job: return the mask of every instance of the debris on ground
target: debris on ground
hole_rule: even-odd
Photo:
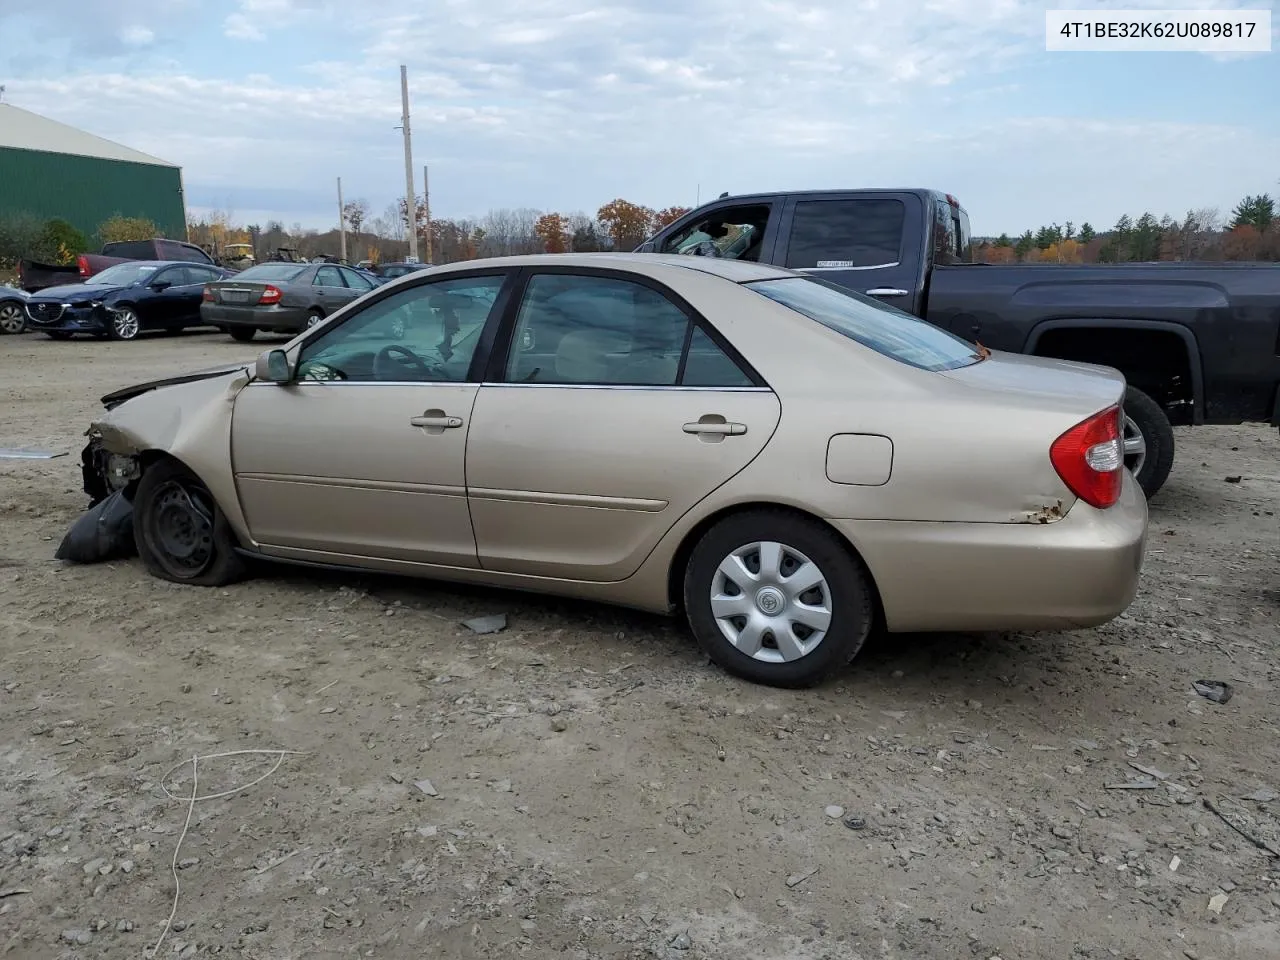
[[[1210,680],[1196,680],[1192,685],[1196,693],[1205,698],[1220,704],[1225,704],[1233,697],[1233,689],[1231,685],[1225,682]]]
[[[507,627],[507,614],[497,614],[474,618],[463,621],[463,625],[475,633],[482,635],[500,632]]]
[[[815,867],[805,872],[791,875],[786,879],[785,883],[788,888],[793,888],[815,875],[819,872],[819,868]]]
[[[420,792],[429,797],[438,797],[439,795],[435,787],[429,779],[422,779],[414,781],[414,785]]]

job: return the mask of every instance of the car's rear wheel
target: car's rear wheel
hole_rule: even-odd
[[[305,322],[305,328],[310,329],[314,327],[324,320],[325,317],[323,312],[317,309],[313,309],[309,314]]]
[[[175,582],[206,586],[221,586],[244,577],[246,565],[235,549],[236,541],[224,515],[206,486],[183,465],[173,460],[162,460],[146,468],[133,496],[134,513],[133,518],[135,539],[142,562],[154,576]]]
[[[1124,402],[1123,440],[1125,464],[1149,499],[1163,486],[1171,471],[1174,460],[1174,436],[1171,424],[1163,409],[1147,394],[1131,386],[1126,391]]]
[[[137,338],[140,332],[140,321],[136,311],[129,307],[116,308],[111,312],[110,327],[110,334],[113,339],[122,340],[132,340]]]
[[[0,334],[20,334],[26,329],[26,318],[24,308],[17,303],[7,302],[0,305]]]
[[[254,327],[232,326],[226,329],[232,339],[238,342],[249,342],[253,340],[258,330]]]
[[[864,567],[835,532],[818,522],[783,510],[759,509],[729,516],[706,531],[692,551],[684,577],[684,606],[694,635],[707,655],[728,672],[752,681],[779,687],[813,686],[850,662],[863,647],[875,620],[871,584]]]

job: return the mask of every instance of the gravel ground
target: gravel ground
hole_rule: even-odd
[[[836,683],[801,693],[745,685],[707,665],[679,623],[603,607],[417,581],[281,570],[231,589],[182,588],[147,577],[135,561],[66,568],[49,558],[84,504],[76,457],[101,393],[132,382],[252,355],[256,349],[200,333],[121,344],[0,336],[0,445],[68,450],[69,458],[0,464],[0,953],[17,957],[141,957],[164,935],[161,955],[323,960],[362,957],[751,958],[761,960],[976,958],[1274,958],[1280,955],[1280,862],[1227,823],[1280,852],[1280,520],[1280,437],[1262,426],[1182,430],[1176,472],[1152,507],[1152,537],[1141,593],[1128,613],[1106,627],[1074,634],[898,637],[875,642]],[[1196,679],[1229,681],[1235,696],[1219,705],[1192,690]],[[506,629],[478,636],[460,621],[501,612]]]

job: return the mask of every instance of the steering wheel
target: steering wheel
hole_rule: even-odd
[[[395,380],[404,374],[406,366],[414,368],[421,373],[424,380],[431,380],[434,368],[421,357],[405,346],[393,343],[385,346],[376,354],[373,364],[373,375],[375,380]]]

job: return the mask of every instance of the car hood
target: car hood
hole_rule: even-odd
[[[4,286],[0,286],[0,300],[5,299],[29,300],[32,295],[28,292],[19,288]]]
[[[158,389],[249,371],[251,364],[241,362],[215,367],[142,383],[115,391],[100,398],[100,402],[109,410],[113,409],[133,398]]]
[[[127,287],[116,285],[97,285],[82,283],[78,283],[42,289],[29,298],[34,302],[49,301],[64,302],[69,300],[76,301],[82,301],[86,299],[100,299],[106,296],[117,293]]]

